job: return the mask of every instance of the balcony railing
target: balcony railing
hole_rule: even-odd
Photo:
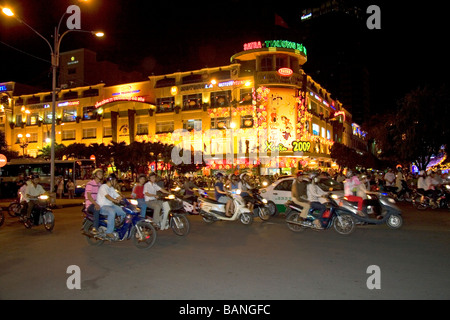
[[[301,86],[302,82],[302,77],[301,75],[297,73],[293,73],[292,75],[287,77],[279,75],[278,72],[274,71],[261,71],[256,73],[256,82],[261,85],[262,84],[281,84],[297,86]]]

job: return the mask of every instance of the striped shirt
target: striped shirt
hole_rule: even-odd
[[[85,200],[86,208],[88,208],[92,203],[88,198],[87,194],[90,193],[92,198],[96,201],[97,197],[98,190],[102,184],[101,182],[97,183],[94,178],[86,184],[85,191]]]

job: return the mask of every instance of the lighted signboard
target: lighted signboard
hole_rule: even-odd
[[[141,102],[145,102],[145,98],[143,97],[127,97],[129,98],[121,97],[120,96],[118,97],[108,98],[100,101],[95,104],[95,108],[99,108],[99,107],[108,103],[119,101],[132,101]]]
[[[244,45],[244,51],[255,49],[259,49],[264,47],[269,48],[284,48],[297,50],[304,54],[306,56],[307,54],[306,49],[303,44],[285,40],[266,40],[264,41],[258,41],[246,43]]]
[[[293,70],[289,68],[282,68],[278,69],[278,74],[282,76],[291,76],[293,74]]]
[[[0,92],[3,92],[8,90],[6,85],[0,85]]]
[[[58,103],[58,107],[72,106],[79,105],[80,101],[68,101],[64,102]],[[45,109],[45,106],[44,107]]]

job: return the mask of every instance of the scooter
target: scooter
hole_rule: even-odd
[[[53,230],[55,223],[55,218],[53,213],[50,208],[49,197],[47,194],[42,194],[36,198],[37,202],[33,208],[31,212],[30,219],[26,219],[26,210],[22,210],[22,215],[20,219],[24,224],[25,227],[29,229],[33,226],[37,226],[43,224],[45,229],[49,232]]]
[[[389,197],[387,193],[380,193],[366,192],[367,198],[363,203],[362,215],[358,215],[358,207],[356,203],[348,201],[345,196],[339,199],[339,205],[351,213],[357,224],[371,224],[378,225],[385,224],[392,229],[399,229],[403,223],[402,215],[400,208],[395,204],[395,200]],[[372,213],[376,216],[371,217]]]
[[[270,218],[270,212],[267,205],[268,202],[267,199],[263,198],[259,189],[255,188],[250,191],[253,202],[253,216],[260,217],[260,219],[264,221],[268,221]]]
[[[245,225],[249,225],[253,222],[253,218],[252,214],[246,205],[244,201],[240,195],[240,189],[235,189],[230,192],[227,192],[227,195],[232,199],[234,206],[234,211],[231,217],[226,217],[225,203],[221,203],[213,199],[209,198],[198,198],[200,206],[200,214],[202,217],[204,222],[208,223],[212,223],[216,221],[234,221],[239,220]]]
[[[154,212],[153,209],[147,206],[146,212],[146,216],[148,217],[155,228],[162,231],[171,228],[174,233],[179,236],[185,236],[189,233],[190,229],[190,224],[188,219],[186,216],[186,211],[183,202],[175,197],[176,196],[172,194],[166,195],[168,196],[159,195],[158,198],[163,201],[161,221],[159,225],[153,222],[153,216]]]
[[[140,249],[149,249],[154,245],[157,236],[156,231],[150,220],[142,218],[140,215],[140,210],[125,198],[121,201],[120,206],[126,215],[122,221],[117,216],[115,220],[114,237],[110,238],[106,236],[107,222],[107,217],[100,214],[100,223],[97,234],[92,233],[93,225],[93,214],[84,209],[82,211],[85,216],[81,226],[82,234],[86,236],[87,241],[90,245],[99,246],[106,241],[115,242],[122,241],[126,239],[132,239],[135,246]]]
[[[302,218],[300,214],[303,209],[303,207],[289,200],[285,205],[286,207],[286,222],[289,229],[294,232],[298,232],[303,231],[308,228],[315,230],[326,230],[333,227],[336,232],[343,235],[349,235],[355,230],[355,221],[352,216],[351,212],[339,206],[337,201],[338,197],[336,195],[328,194],[323,197],[327,199],[326,206],[326,210],[320,217],[318,211],[311,208],[307,214],[306,218]]]

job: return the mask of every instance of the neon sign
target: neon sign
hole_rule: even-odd
[[[64,102],[58,103],[58,107],[72,106],[79,105],[80,102],[78,101],[68,101]],[[45,106],[44,107],[45,109]]]
[[[95,108],[97,108],[101,106],[112,102],[121,101],[132,101],[141,102],[145,102],[145,98],[143,97],[127,97],[129,98],[123,97],[114,97],[112,98],[108,98],[100,101],[95,104]]]
[[[292,142],[293,149],[291,150],[294,152],[309,152],[311,145],[312,144],[308,141],[301,141],[297,140]],[[279,151],[283,152],[284,151],[288,151],[288,147],[284,146],[281,142],[277,145],[273,144],[275,143],[271,141],[265,141],[265,146],[264,152],[271,151]]]
[[[279,75],[284,76],[291,76],[293,74],[293,70],[289,68],[279,68],[281,69],[277,69],[279,70],[277,71]]]
[[[0,92],[8,91],[7,90],[7,86],[5,85],[0,85]]]
[[[272,47],[273,48],[284,48],[297,50],[299,51],[306,56],[307,52],[305,46],[302,44],[290,41],[284,40],[266,40],[262,42],[260,41],[251,42],[247,43],[244,44],[244,51],[255,49],[259,49],[264,47],[268,48]]]

